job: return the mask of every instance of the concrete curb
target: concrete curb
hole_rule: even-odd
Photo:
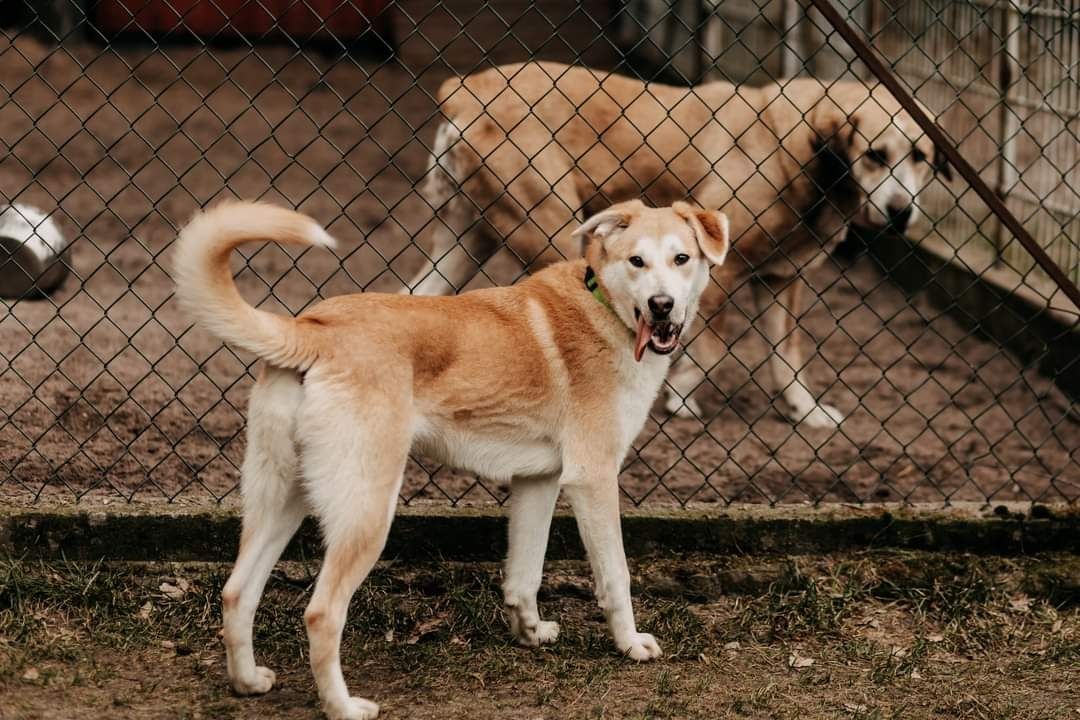
[[[816,554],[875,549],[898,549],[1006,555],[1052,552],[1080,553],[1080,507],[1016,505],[987,508],[968,504],[949,508],[909,506],[733,507],[720,510],[626,511],[622,521],[627,554],[632,557],[678,557],[690,554]],[[111,506],[108,512],[74,505],[51,507],[0,507],[0,553],[13,558],[52,560],[193,561],[233,561],[239,537],[240,519],[234,508],[163,506]],[[506,512],[498,508],[448,508],[444,506],[412,506],[399,509],[383,559],[410,561],[441,559],[463,561],[499,561],[506,550]],[[573,518],[560,511],[554,520],[548,554],[549,559],[580,559],[583,555]],[[321,555],[317,525],[308,519],[286,553],[286,559],[312,558]]]

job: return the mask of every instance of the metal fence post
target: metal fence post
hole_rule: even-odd
[[[999,80],[1000,94],[1000,127],[1001,131],[997,192],[1008,207],[1009,194],[1019,178],[1017,168],[1017,137],[1020,131],[1020,120],[1012,104],[1014,89],[1018,84],[1021,76],[1020,56],[1020,13],[1014,0],[1006,0],[1003,9],[1003,45]],[[1002,260],[1002,252],[1012,236],[999,218],[994,239],[994,246],[998,261]]]

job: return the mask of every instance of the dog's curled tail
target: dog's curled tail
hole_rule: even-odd
[[[229,202],[199,213],[182,230],[176,242],[173,265],[177,296],[183,309],[198,323],[226,342],[251,352],[274,365],[282,368],[305,369],[314,361],[317,349],[307,336],[302,320],[260,310],[247,303],[238,291],[229,264],[230,253],[239,245],[252,241],[267,241],[304,246],[334,247],[335,242],[318,223],[303,214],[264,203]]]

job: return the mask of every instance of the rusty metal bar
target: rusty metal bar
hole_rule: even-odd
[[[832,27],[849,45],[860,59],[912,117],[958,172],[970,185],[1003,225],[1010,231],[1032,256],[1036,262],[1073,304],[1080,310],[1080,289],[1049,256],[1008,209],[1000,197],[990,189],[942,130],[924,113],[910,93],[905,89],[887,66],[875,54],[860,35],[852,28],[829,0],[808,0],[812,5],[819,10]]]

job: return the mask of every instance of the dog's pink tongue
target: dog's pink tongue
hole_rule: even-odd
[[[646,322],[643,314],[638,319],[637,331],[634,356],[636,361],[640,362],[646,348],[650,341],[652,333],[652,328],[650,324]]]

